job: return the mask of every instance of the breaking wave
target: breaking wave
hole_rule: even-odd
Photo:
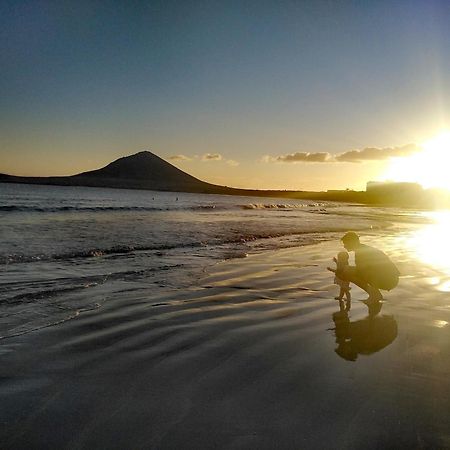
[[[119,255],[132,254],[142,252],[161,252],[169,250],[196,248],[206,248],[212,251],[213,247],[217,248],[223,246],[246,244],[273,239],[300,236],[302,236],[302,241],[300,245],[304,245],[315,242],[315,236],[319,233],[324,236],[330,233],[343,231],[343,226],[338,226],[320,230],[291,230],[280,232],[256,233],[240,233],[230,236],[219,238],[216,236],[209,240],[189,242],[180,242],[171,244],[139,245],[120,245],[104,248],[95,248],[58,254],[41,254],[29,255],[17,253],[18,254],[6,254],[0,255],[0,265],[46,261],[51,261],[92,258],[107,257],[113,255]],[[310,235],[310,239],[306,238]]]
[[[239,209],[237,210],[278,209],[287,210],[307,208],[307,207],[322,208],[327,206],[323,203],[288,204],[282,203],[250,203],[246,204],[226,205],[210,204],[185,206],[181,205],[153,206],[88,206],[90,205],[50,206],[22,205],[0,205],[0,212],[19,212],[42,213],[80,212],[136,212],[169,211],[175,210],[184,211],[203,211],[228,210]]]
[[[299,209],[309,207],[324,207],[327,206],[323,203],[315,203],[295,204],[273,203],[258,203],[254,204],[250,202],[249,204],[239,205],[242,209],[246,210],[259,209]]]

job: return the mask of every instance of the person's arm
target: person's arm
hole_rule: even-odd
[[[355,250],[355,262],[356,270],[360,273],[365,273],[370,270],[373,264],[373,256],[370,250],[372,249],[367,246],[361,245],[361,247]]]

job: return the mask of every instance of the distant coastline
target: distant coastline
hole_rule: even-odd
[[[300,199],[306,199],[314,201],[333,201],[362,204],[425,208],[450,207],[450,193],[446,191],[424,190],[418,183],[386,183],[368,182],[366,191],[344,190],[310,191],[242,189],[211,184],[200,180],[184,172],[150,152],[144,151],[114,161],[103,168],[71,176],[49,177],[28,177],[0,174],[0,183],[12,183],[63,186],[76,186],[163,191],[246,196]]]

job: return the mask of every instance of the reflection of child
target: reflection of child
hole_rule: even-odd
[[[337,274],[342,272],[348,265],[349,258],[349,254],[344,251],[338,253],[337,258],[334,256],[333,260],[336,264],[336,269],[328,267],[327,269],[335,273],[334,283],[338,285],[340,288],[339,296],[335,297],[336,300],[342,300],[345,294],[347,306],[348,310],[350,305],[351,299],[349,281],[342,280]]]

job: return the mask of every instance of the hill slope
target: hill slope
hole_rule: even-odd
[[[193,192],[205,192],[215,187],[215,186],[204,182],[186,173],[148,151],[143,151],[133,155],[121,158],[100,169],[82,173],[70,177],[74,184],[80,184],[88,186],[98,186],[136,188],[158,190]]]

